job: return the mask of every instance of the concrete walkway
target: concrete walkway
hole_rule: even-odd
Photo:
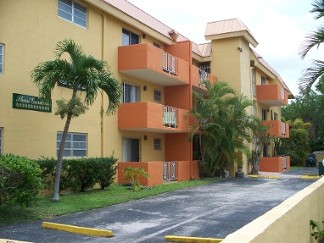
[[[104,208],[50,219],[45,221],[58,223],[112,230],[116,236],[112,238],[90,237],[59,231],[40,228],[42,221],[38,221],[31,223],[0,228],[0,238],[37,242],[153,242],[164,242],[164,235],[179,235],[201,237],[223,238],[260,216],[292,195],[311,184],[314,180],[301,179],[301,174],[314,174],[318,173],[318,168],[302,168],[292,172],[277,174],[280,179],[248,178],[231,178],[219,183],[176,191],[158,196]]]

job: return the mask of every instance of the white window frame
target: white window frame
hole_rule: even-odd
[[[140,39],[139,35],[127,29],[123,28],[122,31],[122,46],[125,46],[138,44],[140,43]],[[126,43],[126,41],[125,36],[129,37],[128,38]],[[135,42],[133,41],[136,40]]]
[[[75,2],[76,1],[69,0],[58,0],[58,16],[63,19],[70,22],[75,24],[84,28],[87,28],[88,20],[88,12],[86,7]],[[67,5],[65,6],[71,7],[71,13],[66,11],[65,9],[60,8],[60,4]],[[78,11],[82,15],[86,15],[82,19],[80,15],[78,17],[77,15]],[[65,14],[70,15],[71,18],[68,18],[63,15]],[[83,22],[85,22],[84,25],[77,21],[79,19]],[[67,1],[71,3],[71,6],[66,4],[66,2],[64,1]],[[84,9],[84,11],[81,11],[80,8]],[[60,14],[61,11],[64,14]]]
[[[5,48],[4,44],[0,43],[0,75],[4,73],[4,46]]]
[[[3,128],[0,127],[0,154],[4,153],[3,152]]]
[[[137,85],[125,82],[123,82],[123,103],[135,103],[140,101],[140,86],[137,86]],[[127,97],[125,92],[126,90],[126,86],[129,86],[130,88],[130,101],[127,101],[126,99]]]
[[[67,135],[67,136],[64,147],[63,157],[86,157],[87,155],[87,139],[88,141],[87,134],[85,133],[77,133],[69,132]],[[57,132],[56,145],[57,143],[56,149],[58,155],[58,153],[61,140],[60,138],[59,140],[59,136],[62,136],[63,132]],[[77,136],[85,136],[85,140],[84,141],[78,140],[74,140],[76,139],[75,137]],[[84,151],[84,155],[74,155],[75,151],[76,153],[78,151]],[[81,143],[82,144],[86,145],[84,147],[80,147]]]

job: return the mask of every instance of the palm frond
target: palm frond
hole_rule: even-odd
[[[113,114],[117,109],[119,105],[122,93],[122,88],[120,83],[108,73],[100,73],[99,77],[101,81],[99,84],[99,86],[107,95],[109,99],[109,104],[107,109],[107,113],[109,114]]]
[[[305,69],[303,72],[302,76],[299,81],[301,93],[304,95],[308,94],[311,90],[311,88],[316,81],[324,74],[324,62],[319,60],[314,60],[310,68]]]
[[[324,41],[324,27],[322,26],[315,30],[317,31],[312,32],[306,36],[304,41],[300,48],[299,55],[300,55],[303,60],[307,54],[313,47],[317,47],[318,48]]]
[[[318,19],[324,16],[324,0],[314,0],[312,4],[313,8],[309,11],[312,13],[315,13],[316,15],[315,14],[315,19]]]

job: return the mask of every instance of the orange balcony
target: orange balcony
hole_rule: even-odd
[[[159,185],[169,181],[187,181],[185,180],[195,179],[199,178],[199,168],[198,161],[173,161],[169,162],[155,161],[151,161],[147,162],[118,162],[118,183],[122,184],[129,183],[125,179],[123,173],[124,169],[128,166],[134,168],[138,167],[144,169],[150,176],[146,178],[140,178],[140,183],[145,186],[150,186]]]
[[[161,49],[157,48],[152,45],[148,44],[135,44],[137,45],[123,46],[118,47],[118,68],[119,72],[124,73],[130,76],[134,77],[163,86],[184,85],[189,83],[189,63],[181,59],[175,57],[170,54],[165,52]]]
[[[215,83],[217,80],[216,76],[210,74],[204,71],[199,69],[198,67],[194,66],[192,66],[191,77],[192,75],[192,84],[195,88],[199,88],[205,90],[207,90],[202,82],[206,80],[207,80],[212,83]]]
[[[282,122],[278,120],[268,120],[262,122],[263,125],[268,127],[269,128],[268,132],[269,136],[273,137],[282,138],[289,138],[289,127],[288,123]]]
[[[260,158],[259,169],[260,171],[271,172],[278,172],[289,171],[290,169],[290,156],[283,156],[279,157],[262,157]]]
[[[149,102],[138,102],[136,103],[124,103],[119,106],[118,117],[118,128],[122,130],[144,131],[166,133],[187,133],[189,125],[189,114],[187,110],[166,106],[160,104]]]
[[[279,84],[275,84],[273,85],[257,85],[257,101],[265,105],[270,106],[284,106],[288,105],[288,94],[286,90],[280,85]]]

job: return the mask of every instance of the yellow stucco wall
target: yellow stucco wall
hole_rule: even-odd
[[[163,44],[147,35],[144,39],[140,30],[126,24],[107,14],[103,14],[83,1],[79,2],[87,8],[88,14],[87,29],[76,25],[57,16],[57,0],[50,0],[46,1],[32,0],[26,1],[18,0],[16,1],[0,1],[0,43],[5,44],[5,67],[4,74],[0,76],[0,89],[1,93],[0,98],[0,127],[3,127],[3,153],[12,153],[38,159],[41,156],[56,157],[56,133],[63,130],[65,120],[61,120],[59,116],[54,115],[56,108],[55,101],[61,97],[69,98],[71,94],[69,89],[59,87],[55,88],[52,94],[52,113],[48,113],[16,109],[12,109],[12,93],[18,93],[26,95],[38,96],[38,89],[32,84],[30,74],[32,69],[40,62],[55,59],[54,51],[57,42],[67,38],[71,38],[81,45],[85,53],[93,55],[97,59],[103,59],[107,61],[111,71],[120,82],[126,81],[141,86],[141,101],[154,101],[154,89],[162,92],[162,103],[164,102],[163,98],[164,88],[154,84],[119,74],[118,69],[118,48],[122,42],[122,27],[138,33],[141,41],[150,43],[157,42],[163,49]],[[91,157],[100,156],[109,156],[113,154],[118,158],[122,159],[122,137],[126,134],[118,130],[118,114],[111,116],[104,115],[102,121],[100,113],[102,101],[105,110],[109,102],[106,96],[102,99],[100,92],[97,99],[85,114],[72,120],[69,132],[75,132],[86,133],[88,141],[87,156]],[[164,150],[157,152],[152,150],[153,137],[161,137],[164,144],[164,134],[148,134],[149,141],[142,142],[141,147],[142,160],[164,160]],[[103,143],[101,149],[101,129],[103,133]],[[143,137],[144,133],[138,132],[138,137]],[[147,87],[146,91],[142,90],[145,85]]]

